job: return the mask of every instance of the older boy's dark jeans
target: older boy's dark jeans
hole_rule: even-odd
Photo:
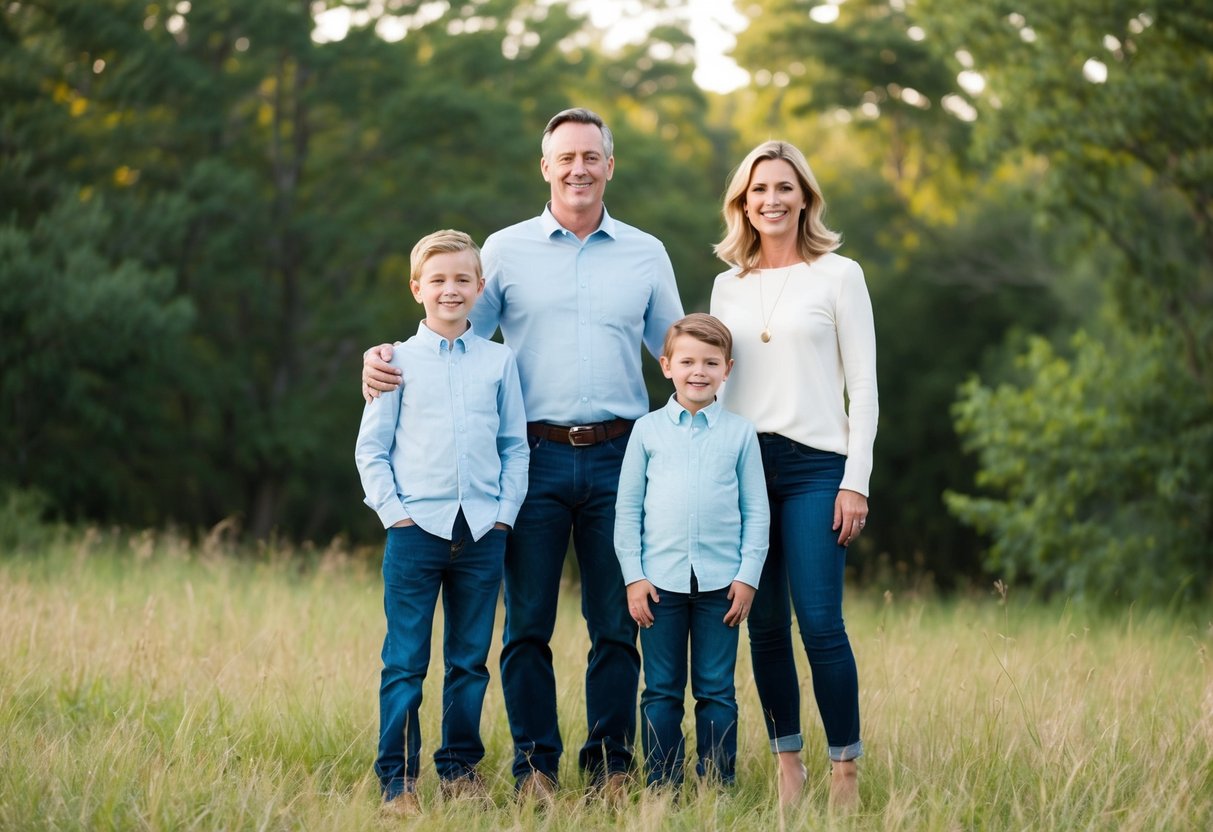
[[[689,653],[691,689],[695,699],[695,726],[699,776],[716,778],[721,783],[733,783],[737,743],[736,732],[738,714],[734,678],[739,630],[722,621],[731,605],[728,587],[706,592],[679,593],[658,588],[660,603],[649,603],[655,623],[641,632],[645,687],[640,699],[641,725],[649,785],[679,785],[684,778],[685,742],[682,728]]]
[[[418,713],[422,698],[422,686],[429,664],[433,615],[440,588],[444,609],[442,741],[434,757],[439,777],[448,780],[470,775],[485,754],[480,735],[480,720],[489,674],[486,666],[501,581],[506,532],[495,528],[475,542],[460,511],[450,541],[430,534],[416,525],[389,528],[383,563],[384,599],[387,630],[382,652],[383,664],[380,693],[380,738],[375,770],[387,800],[401,794],[418,775],[421,738]]]
[[[616,498],[620,468],[628,439],[627,435],[592,446],[574,447],[532,437],[528,492],[507,545],[505,573],[506,620],[501,663],[502,684],[515,748],[514,775],[520,782],[534,771],[555,779],[563,747],[557,719],[556,682],[550,641],[554,632],[561,577],[571,531],[580,570],[582,609],[591,642],[585,681],[588,732],[579,754],[579,765],[595,782],[610,773],[627,771],[632,766],[640,660],[636,645],[637,630],[628,613],[625,588],[613,544]]]

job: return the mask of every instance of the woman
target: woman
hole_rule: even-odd
[[[714,252],[733,268],[715,278],[710,309],[734,334],[736,367],[722,393],[723,405],[753,422],[759,432],[772,516],[770,548],[749,620],[753,670],[773,751],[778,759],[780,803],[789,803],[802,792],[807,775],[800,753],[799,687],[792,646],[790,597],[810,663],[815,697],[828,742],[831,763],[830,804],[844,809],[858,804],[856,759],[862,754],[856,665],[841,613],[846,548],[863,530],[868,512],[867,496],[878,410],[872,309],[860,266],[835,252],[840,237],[823,225],[824,198],[803,154],[788,142],[767,141],[750,152],[734,174],[722,206],[728,232]]]

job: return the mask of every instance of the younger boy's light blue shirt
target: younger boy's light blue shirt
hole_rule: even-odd
[[[689,593],[692,569],[701,591],[721,590],[737,580],[757,588],[768,548],[770,516],[760,449],[754,425],[715,402],[692,416],[672,395],[666,406],[643,417],[634,426],[622,465],[616,507],[615,546],[625,584],[646,578],[659,589]]]
[[[401,386],[375,399],[364,408],[355,454],[368,505],[377,512],[385,529],[404,519],[411,519],[425,531],[448,540],[461,507],[473,537],[478,540],[498,522],[513,525],[527,489],[529,452],[521,391],[514,354],[508,347],[476,336],[471,327],[452,343],[420,323],[417,334],[396,347],[391,363],[402,370]]]

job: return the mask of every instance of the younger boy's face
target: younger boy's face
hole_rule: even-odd
[[[484,288],[484,279],[479,275],[478,261],[474,253],[469,251],[435,253],[424,262],[418,279],[409,281],[415,300],[423,305],[428,319],[433,322],[444,324],[454,324],[464,322]]]
[[[670,354],[661,356],[660,363],[665,377],[672,380],[679,404],[694,413],[712,403],[719,387],[727,378],[733,362],[726,360],[722,349],[708,344],[686,334],[680,334],[673,340]]]

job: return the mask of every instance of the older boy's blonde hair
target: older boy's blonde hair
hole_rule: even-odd
[[[476,264],[476,277],[482,277],[482,266],[479,249],[469,234],[456,230],[446,229],[433,232],[421,238],[412,249],[410,256],[410,281],[416,281],[420,279],[422,267],[427,260],[436,254],[469,251],[473,254]]]
[[[727,362],[732,360],[732,349],[733,341],[731,333],[727,326],[714,316],[703,313],[692,313],[673,323],[667,331],[662,352],[667,359],[672,358],[673,342],[679,335],[688,335],[696,340],[721,349]]]

